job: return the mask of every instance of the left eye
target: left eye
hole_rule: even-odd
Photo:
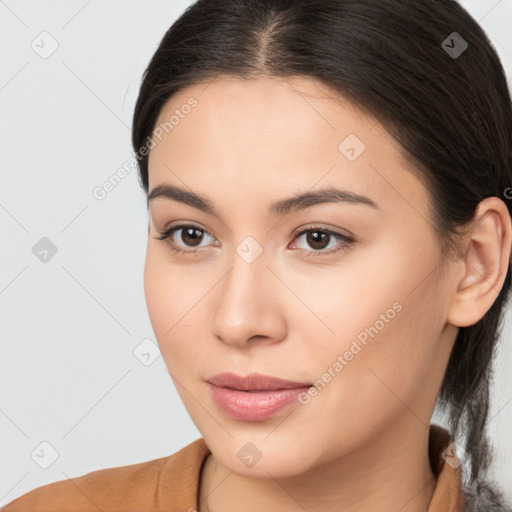
[[[307,252],[307,257],[313,257],[335,253],[346,249],[350,244],[354,242],[354,239],[346,235],[317,227],[311,227],[298,232],[294,236],[294,240],[306,235],[305,239],[307,244],[314,249],[312,250],[298,246],[298,248]],[[174,239],[174,234],[181,231],[181,236],[178,238],[184,243],[185,247],[200,247],[205,235],[213,238],[211,234],[204,229],[191,225],[179,225],[170,228],[160,233],[161,237],[155,237],[159,240],[167,240],[167,243],[171,250],[183,253],[194,253],[199,251],[193,250],[185,250],[181,248]],[[334,248],[326,249],[332,239],[342,243]]]
[[[341,234],[334,233],[329,231],[317,229],[309,229],[300,232],[295,238],[299,239],[305,235],[306,235],[304,239],[308,245],[316,250],[320,250],[327,249],[330,241],[335,240],[340,240],[344,238]],[[307,247],[298,247],[307,250]]]
[[[313,226],[295,233],[295,238],[297,239],[304,235],[307,235],[305,239],[308,245],[315,250],[301,249],[306,251],[306,257],[313,258],[340,253],[348,249],[351,244],[355,242],[355,239],[350,236],[322,228]],[[325,250],[325,242],[333,238],[339,242],[342,242],[336,246],[328,250]]]

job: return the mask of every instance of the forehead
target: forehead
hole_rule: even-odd
[[[426,200],[424,187],[410,170],[411,166],[399,145],[376,120],[316,80],[303,77],[242,79],[224,77],[204,82],[179,90],[162,108],[155,128],[161,127],[159,139],[153,137],[155,144],[149,155],[149,177],[150,189],[163,182],[185,185],[197,191],[206,191],[221,185],[245,201],[244,190],[260,193],[259,200],[271,195],[278,197],[289,195],[290,187],[297,191],[319,186],[343,186],[357,193],[369,195],[379,204],[396,203],[398,195],[407,196],[420,208]]]

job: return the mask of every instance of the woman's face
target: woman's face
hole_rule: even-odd
[[[184,202],[161,195],[150,200],[150,227],[145,268],[145,293],[151,322],[168,370],[191,417],[218,461],[239,475],[286,477],[296,475],[349,454],[390,431],[402,435],[427,429],[457,328],[446,323],[453,281],[448,273],[441,279],[441,254],[429,217],[429,198],[426,188],[410,170],[396,143],[380,124],[312,80],[300,77],[287,80],[262,78],[251,80],[217,80],[183,89],[169,100],[159,117],[149,160],[149,191],[164,185],[198,195],[213,208],[207,211],[189,198]],[[273,408],[268,404],[287,393],[267,392],[256,409],[238,408],[234,399],[250,400],[250,392],[223,392],[224,406],[213,399],[208,378],[225,371],[242,376],[255,373],[313,385],[282,408]],[[311,197],[276,208],[271,205],[305,194]],[[320,192],[326,189],[342,189],[337,201]],[[165,240],[158,239],[166,229],[180,226]],[[348,193],[364,199],[349,201]]]

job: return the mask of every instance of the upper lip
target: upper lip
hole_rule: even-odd
[[[215,375],[207,379],[208,382],[214,385],[238,390],[247,391],[274,390],[308,387],[312,385],[311,383],[299,382],[291,381],[255,373],[245,376],[240,376],[230,372]]]

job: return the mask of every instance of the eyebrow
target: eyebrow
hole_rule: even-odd
[[[312,206],[325,203],[341,203],[362,204],[381,211],[379,205],[367,196],[357,194],[346,190],[329,187],[296,195],[289,198],[277,201],[271,204],[268,211],[271,216],[283,216],[293,211],[300,211]],[[215,207],[207,198],[196,193],[168,184],[160,184],[152,189],[148,196],[147,203],[149,207],[151,201],[157,198],[164,198],[181,202],[198,209],[206,213],[219,217],[219,215]]]

